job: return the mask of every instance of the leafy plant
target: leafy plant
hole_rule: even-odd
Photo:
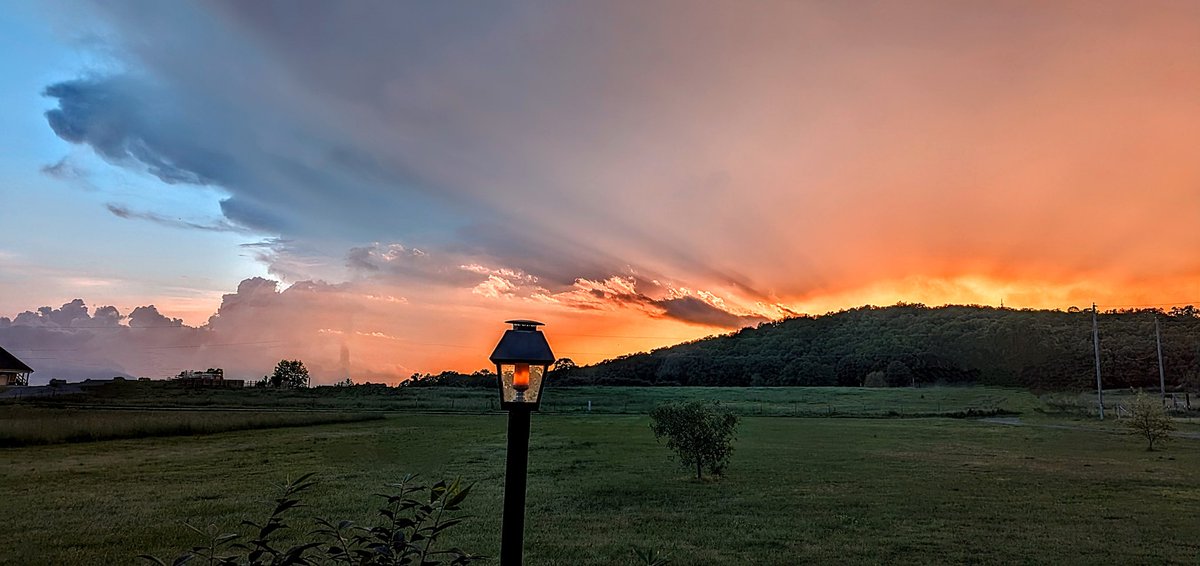
[[[377,494],[387,502],[378,512],[383,521],[374,526],[361,526],[346,520],[335,522],[321,518],[316,519],[317,528],[309,533],[307,539],[289,545],[280,539],[279,533],[290,528],[284,517],[288,511],[303,506],[296,494],[313,487],[312,474],[306,474],[284,486],[271,514],[262,522],[245,521],[241,524],[252,529],[250,534],[221,533],[213,526],[203,530],[187,525],[193,530],[207,538],[206,544],[190,548],[171,562],[171,566],[181,566],[195,561],[212,566],[305,566],[314,565],[391,566],[412,565],[416,566],[465,565],[479,558],[458,548],[441,549],[436,542],[444,532],[462,522],[461,505],[470,492],[470,486],[463,487],[460,481],[440,481],[429,486],[417,482],[415,476],[407,475],[398,483],[388,485],[393,489],[391,494]],[[162,566],[169,564],[155,556],[141,555],[144,560]]]
[[[660,552],[656,549],[650,548],[642,548],[634,546],[633,551],[639,563],[646,566],[667,566],[670,562],[664,553]]]
[[[666,446],[675,452],[681,465],[687,467],[695,467],[697,479],[703,479],[702,471],[706,469],[713,475],[721,475],[733,450],[732,444],[739,418],[719,403],[698,400],[685,403],[670,403],[657,406],[650,412],[651,428],[658,439],[666,438]]]

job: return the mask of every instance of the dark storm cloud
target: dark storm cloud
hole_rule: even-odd
[[[115,164],[129,166],[141,164],[150,173],[169,184],[185,183],[199,185],[228,183],[229,177],[220,170],[229,163],[227,158],[186,141],[186,133],[181,124],[173,123],[171,114],[155,115],[153,110],[168,94],[155,91],[142,81],[126,76],[66,81],[48,86],[42,94],[57,100],[58,108],[46,112],[47,122],[58,136],[73,143],[90,145],[101,157]]]
[[[666,316],[690,323],[725,328],[738,328],[755,325],[769,320],[760,316],[741,316],[731,313],[695,297],[688,296],[676,298],[654,301],[653,304],[663,309]]]
[[[337,235],[354,239],[354,235],[377,235],[394,220],[408,226],[419,226],[422,215],[416,208],[433,209],[403,184],[403,175],[392,174],[384,185],[381,167],[360,171],[357,166],[368,158],[348,158],[349,150],[325,151],[319,147],[335,140],[329,133],[297,133],[291,129],[304,129],[303,119],[280,128],[281,111],[260,98],[244,100],[245,104],[265,104],[258,116],[247,115],[248,108],[219,102],[239,93],[191,90],[199,87],[166,77],[122,75],[65,81],[48,86],[43,93],[57,102],[58,107],[45,113],[50,127],[63,140],[91,147],[97,154],[115,165],[148,172],[166,183],[217,186],[232,193],[220,203],[223,214],[238,225],[295,236]],[[55,165],[47,172],[62,173],[64,168]],[[235,85],[243,79],[229,79]]]
[[[577,277],[596,277],[626,268],[630,261],[603,249],[571,218],[594,198],[578,199],[570,172],[548,174],[545,165],[557,159],[536,150],[545,142],[575,145],[580,136],[600,136],[590,110],[578,105],[592,90],[600,45],[592,43],[557,54],[547,53],[542,35],[561,16],[526,5],[472,6],[467,18],[459,6],[379,4],[355,5],[306,4],[304,10],[288,4],[144,4],[117,1],[96,6],[95,13],[113,27],[114,51],[133,72],[117,76],[95,76],[52,84],[44,92],[59,104],[46,115],[51,128],[64,140],[89,146],[109,162],[153,173],[165,182],[216,185],[231,193],[221,204],[222,213],[234,223],[296,239],[344,243],[343,251],[367,241],[407,242],[483,258],[536,275],[550,285],[567,286]],[[651,245],[657,237],[646,229],[593,205],[594,221]],[[521,29],[539,30],[531,37],[510,32]]]

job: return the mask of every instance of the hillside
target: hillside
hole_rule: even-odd
[[[1095,387],[1091,311],[1021,310],[974,306],[931,307],[901,304],[889,307],[864,307],[818,316],[803,316],[743,329],[736,333],[622,357],[563,372],[561,384],[584,384],[745,386],[902,385],[933,383],[974,383],[1053,390]],[[1139,310],[1101,312],[1098,318],[1104,388],[1159,385],[1153,317],[1160,319],[1167,386],[1173,389],[1200,386],[1200,312],[1190,306],[1169,311]]]

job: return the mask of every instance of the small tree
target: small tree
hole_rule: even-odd
[[[275,387],[301,388],[308,387],[309,381],[309,373],[301,360],[281,360],[277,365],[272,374],[264,378],[270,386]]]
[[[1174,428],[1173,422],[1160,401],[1139,391],[1131,406],[1131,416],[1125,420],[1125,424],[1130,430],[1131,434],[1137,434],[1148,441],[1147,451],[1153,451],[1156,442],[1166,442],[1170,440],[1170,435]]]
[[[872,388],[878,388],[887,387],[888,385],[884,371],[872,371],[866,375],[863,383],[863,387]]]
[[[885,380],[888,387],[898,387],[915,386],[914,375],[911,369],[903,362],[899,360],[892,360],[885,369]]]
[[[675,452],[681,465],[695,468],[697,479],[703,479],[702,471],[706,469],[713,475],[721,475],[732,452],[732,444],[739,418],[717,402],[693,401],[685,403],[670,403],[657,406],[650,413],[652,431],[658,439],[666,438],[666,446]]]

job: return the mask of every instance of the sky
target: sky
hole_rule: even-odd
[[[416,372],[481,369],[509,318],[540,319],[557,355],[587,363],[801,314],[897,303],[1004,305],[1019,308],[1166,306],[1200,301],[1200,4],[1193,2],[644,2],[54,2],[39,4],[0,0],[0,344],[35,368],[33,382],[116,375],[166,377],[187,369],[223,367],[231,377],[258,378],[281,359],[303,359],[319,384],[343,379],[394,383]]]

